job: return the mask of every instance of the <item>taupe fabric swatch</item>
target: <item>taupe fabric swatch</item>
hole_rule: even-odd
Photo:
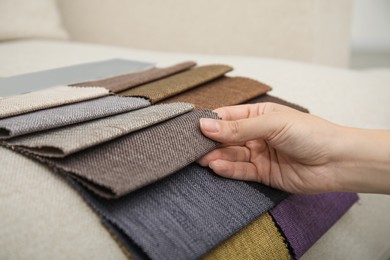
[[[104,87],[110,90],[115,93],[123,91],[127,89],[157,80],[186,70],[196,65],[196,62],[188,61],[164,68],[153,68],[142,71],[130,73],[108,78],[100,80],[84,82],[82,83],[72,84],[71,86],[81,86],[85,87],[94,86],[99,86]]]
[[[142,187],[165,177],[188,165],[217,147],[217,143],[203,136],[199,128],[199,118],[218,118],[217,114],[207,110],[195,110],[183,115],[153,126],[122,137],[61,159],[49,158],[23,153],[43,162],[56,171],[71,175],[93,191],[101,196],[109,198],[118,197]],[[16,151],[23,152],[15,146]]]
[[[232,70],[232,67],[225,65],[207,65],[205,66],[201,66],[175,75],[158,81],[154,82],[130,89],[118,94],[125,96],[136,96],[145,97],[149,99],[153,104],[167,98],[185,91],[222,76],[226,73]]]
[[[239,104],[263,94],[272,89],[268,86],[252,79],[241,77],[223,77],[215,80],[192,89],[185,92],[169,98],[162,101],[162,103],[181,102],[186,102],[193,103],[197,108],[214,109],[225,106],[235,105]]]
[[[74,103],[99,97],[109,95],[109,90],[100,87],[78,88],[63,86],[59,86],[15,96],[0,98],[0,118],[3,118],[35,111],[47,108],[55,107],[61,105]]]
[[[151,105],[149,101],[143,98],[112,96],[108,96],[91,100],[42,110],[3,119],[0,119],[0,139],[5,139],[18,136],[42,131],[87,121],[108,116],[126,112]]]
[[[106,142],[133,132],[172,118],[190,111],[195,107],[191,104],[185,103],[172,103],[168,104],[157,105],[113,116],[84,123],[34,134],[12,139],[4,143],[10,146],[20,146],[21,149],[31,153],[47,157],[64,157],[87,148]]]

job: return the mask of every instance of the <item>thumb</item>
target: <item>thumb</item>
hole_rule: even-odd
[[[242,119],[234,121],[214,120],[215,119],[204,118],[200,119],[200,127],[203,134],[209,138],[222,143],[240,143],[256,139],[260,139],[270,140],[284,129],[287,124],[287,122],[283,116],[276,115],[276,113],[271,113],[269,114],[265,114],[257,117]]]

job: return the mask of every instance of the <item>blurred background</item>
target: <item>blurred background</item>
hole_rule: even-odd
[[[176,0],[114,0],[0,0],[0,43],[7,41],[32,39],[39,40],[51,39],[119,46],[130,48],[165,52],[199,54],[232,55],[290,60],[347,68],[360,69],[390,66],[390,0],[298,0],[294,1],[284,0],[198,0],[194,1]]]
[[[210,54],[224,54],[288,59],[327,65],[360,69],[374,67],[390,67],[390,0],[301,0],[295,1],[275,0],[271,1],[261,0],[246,0],[242,1],[228,0],[209,0],[187,1],[168,0],[162,1],[147,0],[139,1],[119,0],[115,1],[107,0],[58,0],[59,7],[63,22],[71,40],[106,44],[141,49],[175,52]]]
[[[390,67],[390,0],[355,0],[353,11],[352,22],[351,45],[350,67],[355,69],[375,67]]]

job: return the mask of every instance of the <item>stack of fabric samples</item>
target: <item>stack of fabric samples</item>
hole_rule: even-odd
[[[196,62],[184,62],[165,68],[153,68],[100,80],[50,88],[15,96],[0,99],[0,133],[1,145],[42,163],[67,180],[101,218],[102,223],[129,258],[142,259],[280,259],[300,258],[357,200],[357,195],[352,193],[332,193],[313,195],[292,195],[257,183],[232,180],[217,176],[210,169],[199,166],[195,161],[218,146],[219,144],[203,136],[199,129],[199,118],[219,118],[212,110],[219,107],[246,103],[273,102],[289,106],[304,112],[309,112],[301,107],[267,94],[272,88],[253,79],[226,76],[233,68],[226,65],[214,65],[196,66]]]

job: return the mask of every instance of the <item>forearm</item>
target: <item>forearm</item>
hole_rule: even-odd
[[[334,158],[337,162],[335,165],[335,179],[337,183],[336,187],[340,190],[347,191],[390,194],[390,131],[369,130],[343,127],[343,134],[338,145],[339,151],[339,158]]]

